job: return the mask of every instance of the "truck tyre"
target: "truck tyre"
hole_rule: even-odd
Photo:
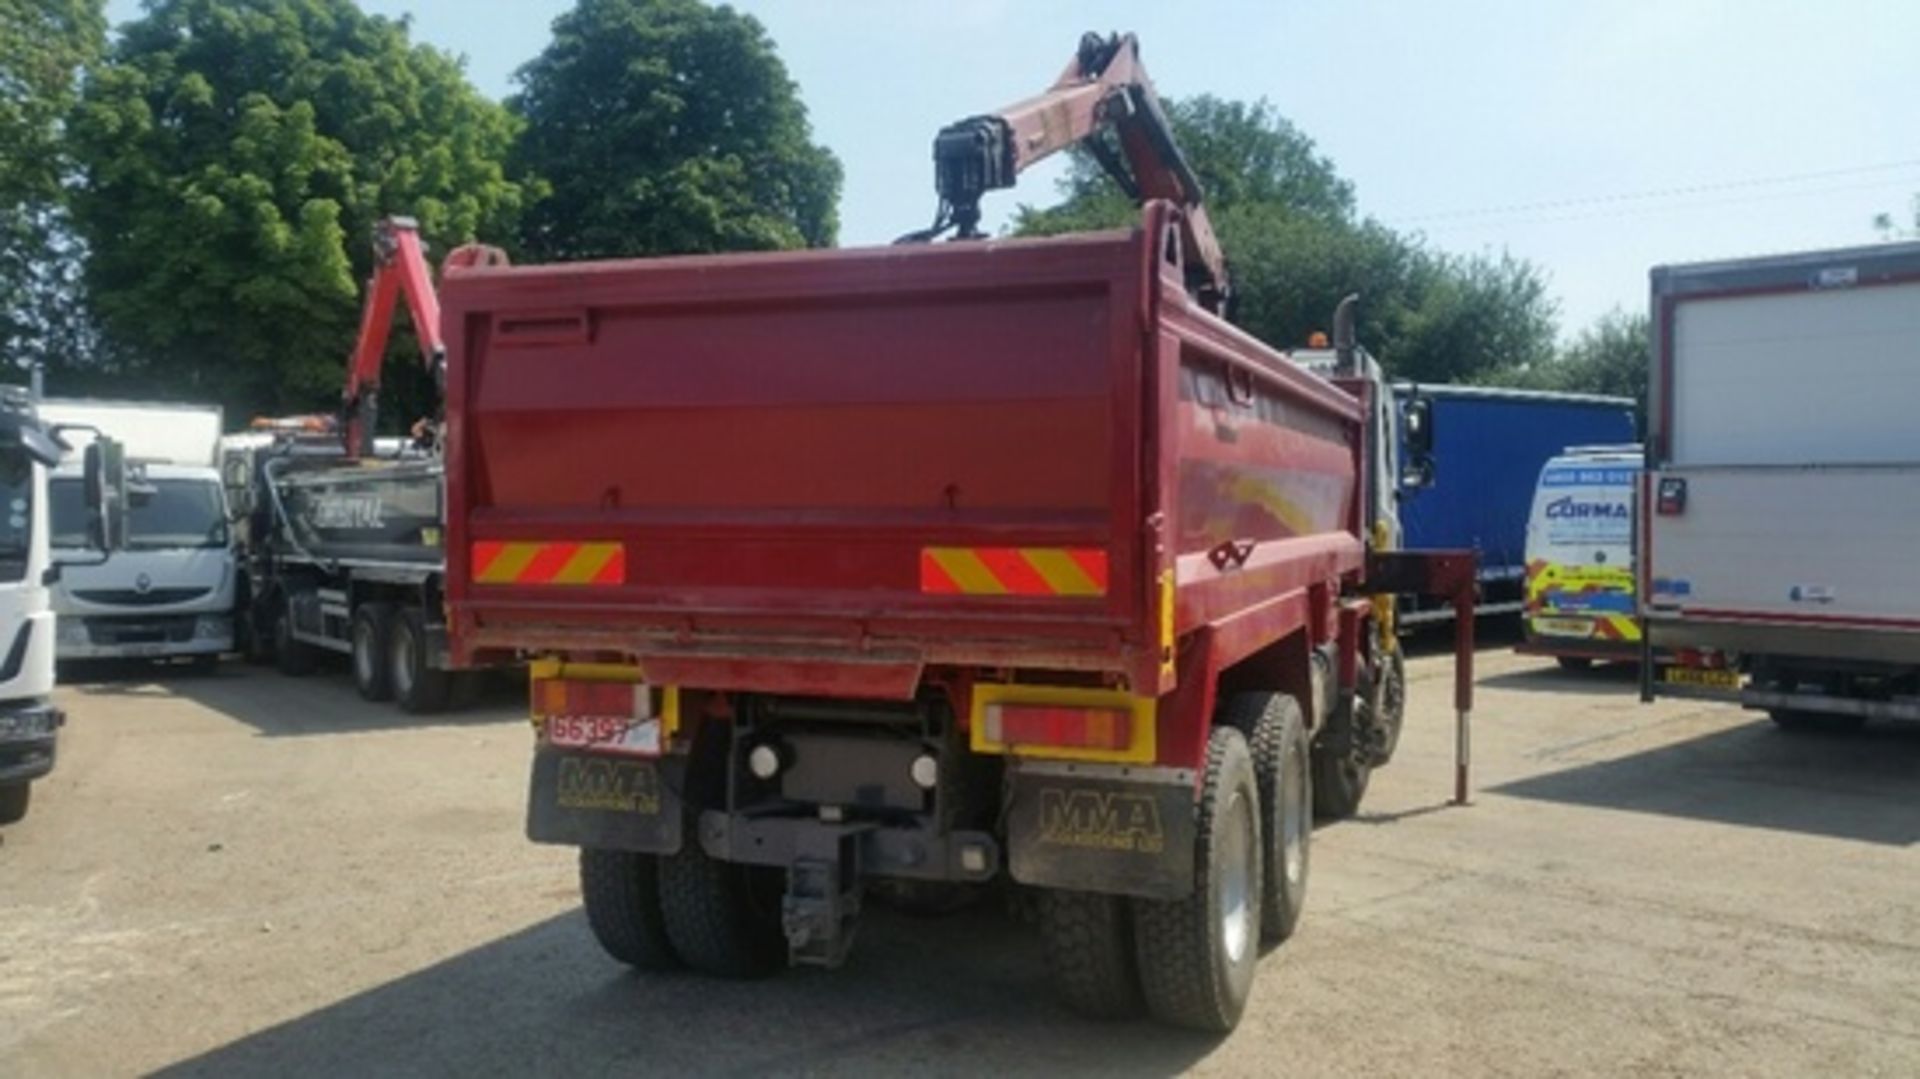
[[[451,692],[451,682],[448,672],[433,667],[424,616],[419,608],[410,606],[399,609],[390,621],[388,650],[389,675],[393,697],[404,711],[414,714],[432,714],[446,710]]]
[[[1382,738],[1372,765],[1379,767],[1389,762],[1395,752],[1404,724],[1406,693],[1405,653],[1397,646],[1385,653],[1380,667],[1380,674],[1375,683],[1374,706],[1377,711]]]
[[[1310,756],[1312,800],[1315,818],[1322,821],[1346,819],[1357,813],[1370,780],[1371,768],[1366,761],[1366,751],[1358,736],[1358,730],[1365,725],[1355,713],[1371,707],[1365,694],[1356,694],[1348,708],[1336,708],[1329,715],[1325,727],[1312,744]]]
[[[1193,892],[1181,900],[1133,899],[1137,962],[1144,1000],[1150,1012],[1162,1021],[1189,1028],[1224,1033],[1236,1026],[1249,997],[1260,951],[1262,821],[1253,757],[1240,730],[1219,724],[1211,732],[1197,818]]]
[[[581,848],[579,860],[581,891],[588,923],[599,945],[612,957],[641,971],[659,971],[677,968],[681,963],[666,935],[660,901],[658,856],[627,851]]]
[[[1109,1020],[1131,1018],[1141,1013],[1143,1004],[1136,964],[1134,934],[1128,900],[1120,896],[1059,889],[1042,889],[1037,896],[1037,910],[1047,961],[1056,990],[1070,1009],[1088,1018]]]
[[[711,859],[699,843],[696,820],[689,820],[680,852],[660,859],[659,896],[665,934],[676,954],[692,968],[713,975],[740,979],[766,976],[780,967],[786,956],[786,943],[781,922],[781,890],[777,871]]]
[[[368,602],[354,608],[350,633],[352,670],[356,689],[363,699],[376,702],[390,700],[393,696],[393,681],[388,659],[392,626],[392,607],[386,603]]]
[[[1261,932],[1263,943],[1275,946],[1290,937],[1304,907],[1308,879],[1312,809],[1311,776],[1308,742],[1302,710],[1296,698],[1283,693],[1245,693],[1229,698],[1220,719],[1246,734],[1254,762],[1261,807],[1264,838],[1262,865],[1263,889]]]
[[[281,674],[291,677],[303,677],[314,672],[318,665],[318,656],[313,646],[292,637],[291,612],[283,604],[273,616],[273,653],[275,666]]]
[[[26,816],[30,803],[31,785],[27,783],[0,786],[0,825],[16,824]]]

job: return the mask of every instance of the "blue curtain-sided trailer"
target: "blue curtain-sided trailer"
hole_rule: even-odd
[[[1485,387],[1400,383],[1393,388],[1401,414],[1402,499],[1399,512],[1407,548],[1470,548],[1478,552],[1482,614],[1515,613],[1522,609],[1525,573],[1525,532],[1535,486],[1545,462],[1571,446],[1630,443],[1637,439],[1634,401],[1630,398]],[[1448,608],[1423,609],[1410,604],[1403,607],[1402,623],[1443,620],[1451,616]]]

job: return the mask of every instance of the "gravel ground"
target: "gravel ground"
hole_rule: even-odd
[[[846,970],[796,972],[754,985],[631,975],[597,952],[579,912],[571,851],[528,845],[520,833],[528,733],[508,688],[467,716],[425,724],[359,701],[343,677],[290,680],[232,665],[212,677],[127,672],[61,690],[71,715],[57,772],[37,788],[31,817],[0,833],[0,1075],[190,1074],[965,1074],[1610,1075],[1920,1075],[1920,727],[1812,739],[1779,734],[1762,718],[1690,701],[1639,706],[1628,673],[1563,674],[1549,663],[1492,651],[1482,653],[1474,805],[1450,808],[1448,659],[1426,655],[1412,662],[1412,717],[1396,763],[1376,776],[1364,817],[1316,832],[1310,906],[1298,938],[1265,961],[1248,1017],[1229,1039],[1077,1021],[1052,1002],[1031,932],[988,909],[936,921],[873,913]]]

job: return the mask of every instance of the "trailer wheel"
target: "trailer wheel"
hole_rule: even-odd
[[[1144,1009],[1136,965],[1134,933],[1128,900],[1116,895],[1046,888],[1037,893],[1037,908],[1046,957],[1056,991],[1072,1010],[1093,1019],[1123,1019],[1138,1015]]]
[[[1308,879],[1312,812],[1311,770],[1304,718],[1298,700],[1284,693],[1245,693],[1229,698],[1219,720],[1242,731],[1249,741],[1259,790],[1264,838],[1262,865],[1263,897],[1261,912],[1262,940],[1268,945],[1277,945],[1291,936],[1304,907]]]
[[[786,942],[781,922],[781,885],[779,871],[720,861],[709,856],[699,842],[696,822],[690,819],[680,851],[660,859],[659,894],[664,932],[674,951],[692,968],[714,975],[741,979],[766,976],[782,966],[786,953]]]
[[[581,891],[588,924],[600,946],[613,958],[645,972],[676,969],[681,963],[666,935],[660,902],[658,856],[627,851],[581,848],[579,860]]]
[[[415,606],[398,609],[390,624],[388,655],[392,695],[402,709],[413,714],[430,714],[444,711],[448,704],[451,688],[448,672],[433,668],[423,612]]]
[[[293,637],[291,613],[284,603],[274,614],[272,626],[273,655],[275,666],[281,674],[291,677],[303,677],[312,673],[317,669],[319,658],[315,649],[310,645]]]
[[[376,702],[390,700],[393,696],[393,678],[388,659],[393,617],[391,604],[370,602],[354,608],[350,633],[352,670],[356,688],[363,699]]]
[[[25,817],[30,806],[31,788],[29,782],[0,786],[0,825],[7,825],[17,823]]]
[[[1366,750],[1357,733],[1366,727],[1364,711],[1371,707],[1366,694],[1356,694],[1348,707],[1332,709],[1325,726],[1313,743],[1310,752],[1312,800],[1316,820],[1338,820],[1352,817],[1358,810],[1370,781],[1371,767],[1366,760]]]
[[[1155,1017],[1175,1025],[1216,1032],[1228,1032],[1236,1025],[1248,1000],[1259,955],[1261,898],[1261,812],[1253,759],[1241,731],[1221,724],[1211,731],[1198,813],[1193,892],[1181,900],[1132,900],[1138,969],[1146,1006]]]

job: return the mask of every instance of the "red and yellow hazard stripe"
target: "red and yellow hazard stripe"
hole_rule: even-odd
[[[1004,547],[926,547],[920,554],[920,590],[927,594],[1099,597],[1107,595],[1109,574],[1107,553],[1101,549]]]
[[[619,585],[625,582],[626,559],[624,546],[616,542],[565,542],[480,540],[472,543],[470,568],[472,580],[478,584],[556,585],[594,586]]]

